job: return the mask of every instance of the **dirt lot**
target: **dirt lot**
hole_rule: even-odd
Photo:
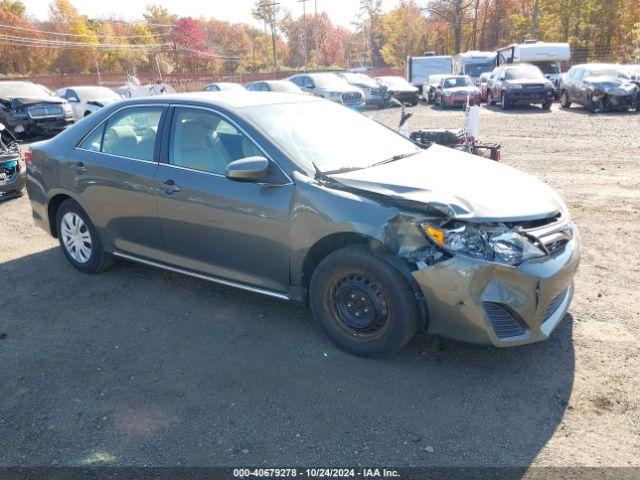
[[[550,113],[537,109],[502,112],[483,108],[481,137],[503,142],[503,161],[543,178],[563,195],[581,231],[584,249],[573,308],[548,342],[506,350],[477,348],[421,336],[393,358],[375,361],[352,357],[335,348],[324,338],[304,308],[132,264],[121,264],[99,276],[85,276],[73,270],[50,237],[32,225],[27,197],[0,204],[0,466],[21,465],[381,465],[640,466],[640,205],[640,114],[590,115],[581,110],[559,111],[555,105]],[[462,113],[415,107],[410,127],[461,127]],[[369,113],[384,122],[396,124],[398,110]]]

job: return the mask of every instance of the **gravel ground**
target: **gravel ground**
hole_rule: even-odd
[[[508,112],[483,108],[481,138],[502,142],[504,162],[539,176],[562,193],[580,229],[584,245],[583,261],[576,280],[577,292],[569,313],[548,342],[510,349],[487,349],[421,336],[393,358],[367,361],[341,352],[325,339],[305,308],[125,262],[97,276],[82,276],[67,263],[54,240],[32,225],[27,197],[0,202],[0,465],[261,465],[530,466],[640,466],[640,299],[638,292],[640,273],[640,117],[633,114],[590,115],[581,110],[559,111],[555,105],[550,113],[535,108]],[[460,127],[463,113],[418,106],[410,127]],[[397,122],[398,109],[367,113],[391,126]]]

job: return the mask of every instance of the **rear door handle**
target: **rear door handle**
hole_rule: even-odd
[[[172,194],[172,193],[181,191],[181,187],[175,184],[174,180],[170,179],[168,179],[163,183],[161,187],[165,192],[167,194]]]
[[[71,165],[75,168],[77,173],[80,174],[87,172],[87,168],[85,166],[83,162],[79,161],[77,162],[75,162]]]

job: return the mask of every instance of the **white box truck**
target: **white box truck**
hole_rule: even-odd
[[[468,51],[454,56],[452,64],[453,73],[457,75],[465,75],[470,76],[474,84],[482,73],[491,72],[496,66],[497,52]]]
[[[514,44],[501,48],[497,50],[497,65],[524,63],[532,64],[538,66],[544,75],[553,82],[557,92],[558,90],[561,77],[561,62],[568,62],[571,58],[571,51],[568,43],[550,43],[534,40],[528,40],[521,44]]]
[[[444,56],[428,55],[430,56],[410,57],[407,58],[407,81],[421,90],[424,82],[426,81],[428,76],[434,74],[450,74],[452,71],[452,56]]]

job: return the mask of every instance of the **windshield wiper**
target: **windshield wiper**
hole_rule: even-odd
[[[409,157],[417,154],[421,152],[419,151],[415,151],[417,152],[412,152],[396,155],[392,157],[375,163],[369,166],[369,168],[384,164],[389,163]]]

